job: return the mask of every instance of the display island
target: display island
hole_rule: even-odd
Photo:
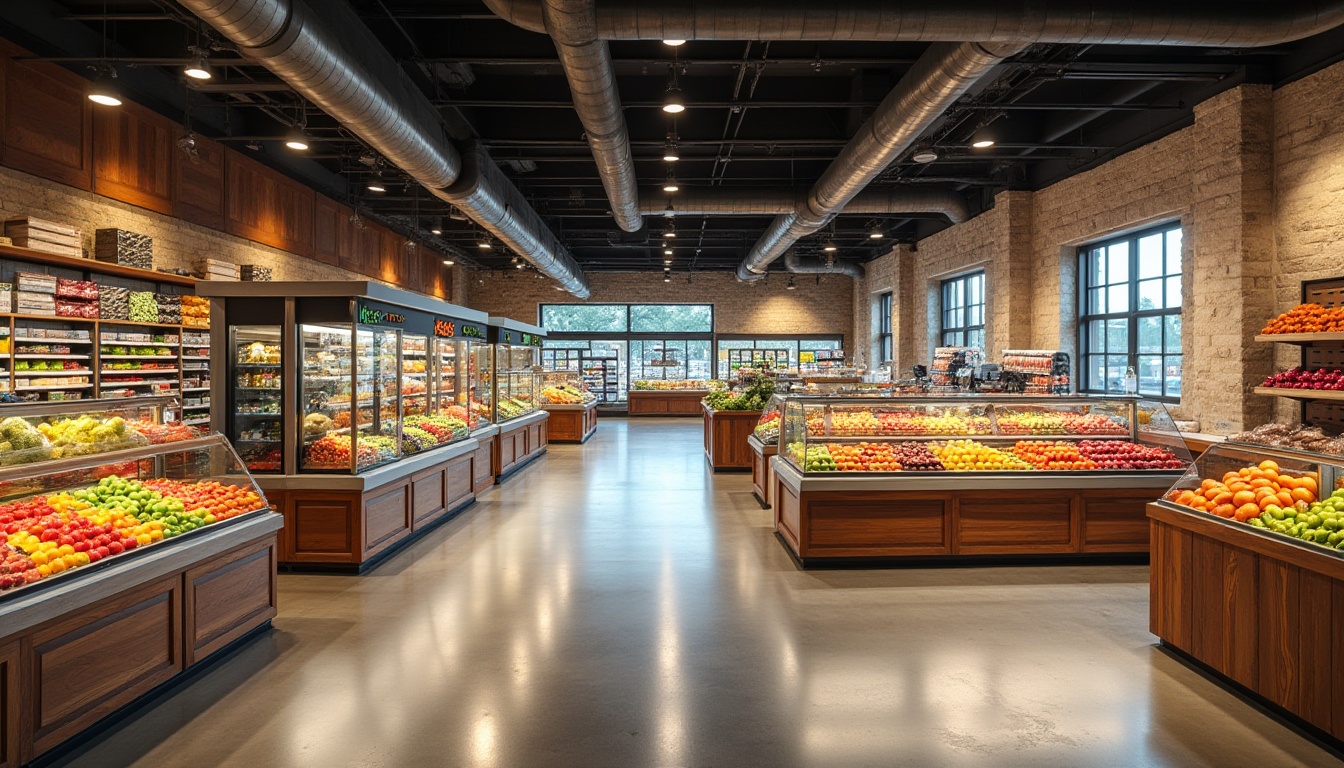
[[[548,443],[584,443],[597,431],[597,415],[598,397],[588,389],[583,376],[579,372],[553,371],[542,374],[540,396],[542,407],[549,415],[548,426]]]
[[[1344,651],[1344,549],[1344,457],[1286,448],[1228,442],[1211,446],[1160,499],[1148,505],[1152,536],[1150,630],[1168,648],[1284,717],[1339,742],[1344,736],[1344,663],[1336,664]]]
[[[779,453],[773,460],[776,534],[803,566],[849,563],[864,559],[893,564],[914,560],[934,563],[975,557],[1032,559],[1148,557],[1148,533],[1145,505],[1165,492],[1191,461],[1182,443],[1164,438],[1177,432],[1163,404],[1134,398],[965,396],[894,397],[877,402],[870,399],[788,397],[783,408]]]
[[[165,417],[177,411],[159,398],[132,398],[114,402],[94,401],[0,406],[0,634],[0,765],[19,766],[54,750],[125,707],[150,696],[183,673],[260,631],[275,616],[277,538],[282,522],[226,440],[220,434],[204,436]]]
[[[549,438],[549,413],[540,407],[541,381],[542,374],[540,349],[545,332],[539,327],[504,318],[490,317],[488,327],[493,356],[494,416],[499,432],[493,444],[493,465],[497,481],[503,480],[545,453]]]
[[[200,292],[212,300],[212,357],[224,370],[213,379],[214,426],[232,441],[247,468],[286,520],[278,559],[286,566],[332,570],[361,570],[472,503],[483,482],[493,482],[489,443],[499,432],[491,423],[496,402],[485,314],[372,282],[314,282],[200,283]]]
[[[703,398],[701,405],[703,416],[704,454],[713,471],[752,471],[754,454],[750,441],[763,414],[763,410],[772,399],[775,389],[775,379],[771,376],[752,373],[744,376],[730,389],[715,389]]]
[[[678,379],[674,380],[634,380],[627,394],[627,411],[629,416],[696,416],[701,414],[701,400],[715,388],[709,380]]]

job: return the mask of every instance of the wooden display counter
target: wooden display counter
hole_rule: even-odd
[[[748,441],[760,419],[762,411],[716,411],[707,405],[701,404],[703,415],[704,449],[707,460],[714,471],[750,471],[753,464],[753,457]]]
[[[778,453],[778,447],[776,443],[765,444],[753,434],[748,440],[748,444],[752,457],[752,472],[753,494],[761,505],[768,510],[771,506],[774,477],[774,471],[770,459]]]
[[[1344,626],[1344,560],[1318,547],[1210,515],[1192,514],[1154,502],[1146,509],[1152,525],[1152,562],[1150,570],[1150,631],[1168,647],[1203,666],[1234,687],[1292,719],[1318,730],[1336,741],[1344,739],[1344,634],[1337,629]]]
[[[826,477],[804,476],[782,456],[771,459],[775,474],[773,498],[777,535],[804,567],[867,560],[889,561],[893,565],[904,559],[929,560],[986,556],[992,558],[1073,559],[1100,556],[1141,560],[1148,556],[1148,530],[1144,506],[1167,491],[1180,473],[1057,476],[1003,475],[976,477],[952,472],[904,477],[830,473]]]
[[[494,450],[493,463],[496,482],[500,482],[538,457],[546,451],[549,433],[549,414],[544,411],[539,411],[499,424],[500,430]]]
[[[708,390],[632,390],[628,391],[628,416],[694,416],[700,414],[701,400],[709,394]]]
[[[547,440],[551,443],[584,443],[596,432],[598,419],[597,412],[597,400],[582,404],[550,404],[542,407],[549,415]]]
[[[253,476],[273,505],[284,517],[285,525],[280,538],[279,562],[284,565],[320,570],[363,571],[400,546],[474,502],[476,469],[479,444],[474,438],[447,445],[359,475],[335,475]]]
[[[179,676],[269,624],[276,613],[277,533],[281,525],[281,516],[266,511],[147,551],[101,570],[0,602],[0,767],[19,767],[75,738],[110,715],[148,697]]]
[[[478,495],[488,488],[496,484],[497,479],[495,473],[495,458],[499,442],[499,427],[490,425],[473,431],[471,435],[478,445],[473,456],[472,486],[474,494]]]

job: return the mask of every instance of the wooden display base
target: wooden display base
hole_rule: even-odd
[[[549,443],[584,443],[596,432],[598,418],[596,400],[585,404],[565,405],[547,405],[542,408],[549,414],[547,439]]]
[[[700,412],[702,399],[709,394],[709,390],[629,390],[627,397],[627,412],[629,416],[697,416]]]
[[[1150,631],[1167,646],[1194,660],[1241,692],[1262,698],[1292,717],[1333,738],[1337,749],[1344,738],[1344,635],[1338,628],[1344,625],[1344,559],[1323,549],[1206,514],[1187,512],[1154,502],[1146,507],[1152,528],[1152,563],[1150,571]]]
[[[488,488],[496,484],[495,465],[495,457],[498,450],[499,441],[497,428],[490,426],[488,434],[477,437],[478,446],[473,455],[472,468],[472,489],[474,495],[478,495]]]
[[[717,411],[701,403],[704,428],[704,449],[707,460],[714,471],[751,471],[753,464],[753,457],[748,441],[760,419],[762,411]]]
[[[778,448],[776,443],[765,444],[753,435],[748,440],[748,445],[752,455],[752,472],[753,494],[764,510],[771,508],[774,477],[774,473],[771,458],[777,454]]]
[[[494,450],[493,464],[496,482],[500,482],[547,451],[549,416],[545,411],[539,411],[499,425],[500,432]]]
[[[855,559],[870,565],[920,558],[953,562],[962,557],[1077,561],[1085,556],[1102,556],[1113,563],[1117,556],[1132,556],[1131,561],[1140,561],[1148,555],[1148,533],[1144,505],[1168,489],[1177,476],[1170,473],[1116,477],[976,477],[950,472],[934,477],[828,477],[818,482],[804,478],[779,456],[771,460],[775,470],[774,497],[776,532],[804,568]]]
[[[475,462],[479,446],[472,445],[439,463],[409,474],[393,475],[383,483],[364,489],[344,489],[320,475],[282,478],[255,476],[271,503],[284,514],[285,526],[281,535],[280,564],[306,570],[363,572],[403,545],[475,502]]]
[[[0,639],[0,767],[20,766],[71,741],[154,692],[270,622],[276,614],[276,570],[278,515],[268,514],[188,543],[184,540],[97,573],[73,578],[71,582],[4,605],[3,627],[16,630]]]

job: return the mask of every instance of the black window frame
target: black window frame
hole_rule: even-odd
[[[892,320],[893,300],[893,292],[888,291],[880,294],[878,300],[880,318],[878,325],[879,360],[875,362],[879,365],[893,361],[894,352]]]
[[[984,350],[988,345],[987,328],[987,277],[984,269],[980,269],[945,279],[940,283],[939,324],[939,346],[945,347],[952,346],[970,347]],[[980,301],[974,304],[969,301],[967,288],[972,280],[979,278],[980,284]],[[962,302],[960,306],[950,307],[952,291],[959,286],[961,287]],[[949,325],[949,313],[960,310],[962,323],[958,325]],[[979,307],[979,323],[966,322],[972,307]],[[971,335],[978,331],[982,342],[977,346],[970,343]],[[953,339],[954,334],[960,338]]]
[[[1087,244],[1078,248],[1078,287],[1077,322],[1079,355],[1077,379],[1080,393],[1104,395],[1123,394],[1123,380],[1119,390],[1106,388],[1106,381],[1093,381],[1094,358],[1102,358],[1103,371],[1109,367],[1108,357],[1124,357],[1126,369],[1133,367],[1137,374],[1136,394],[1145,399],[1177,404],[1181,403],[1181,394],[1169,395],[1169,359],[1178,358],[1183,372],[1183,324],[1184,298],[1180,291],[1184,267],[1184,231],[1180,221],[1176,220]],[[1127,244],[1128,258],[1125,280],[1111,283],[1109,275],[1094,280],[1094,255],[1101,249],[1108,249],[1121,244]],[[1159,234],[1163,249],[1163,268],[1157,276],[1141,277],[1139,241]],[[1119,312],[1089,312],[1090,291],[1106,292],[1123,284],[1127,286],[1127,310]],[[1142,320],[1160,317],[1161,342],[1157,353],[1140,351],[1140,325]],[[1140,358],[1155,358],[1161,359],[1160,372],[1161,390],[1158,394],[1142,391],[1143,367]],[[1156,281],[1163,285],[1163,306],[1156,309],[1139,309],[1141,294],[1140,283]],[[1123,354],[1108,352],[1104,333],[1109,323],[1125,321],[1126,350]],[[1181,245],[1175,252],[1176,264],[1175,272],[1170,267],[1170,232],[1181,231]],[[1100,350],[1092,349],[1092,328],[1094,323],[1102,323],[1103,333]],[[1174,353],[1167,339],[1171,326],[1167,318],[1176,318],[1179,324]],[[1167,306],[1171,280],[1176,280],[1178,303],[1175,307]]]

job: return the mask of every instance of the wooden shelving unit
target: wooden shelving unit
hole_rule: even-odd
[[[110,276],[193,288],[199,280],[192,277],[125,266],[95,260],[58,255],[37,250],[10,245],[0,245],[0,259],[11,258],[35,264]]]
[[[1301,348],[1300,367],[1310,370],[1344,370],[1344,332],[1277,334],[1260,334],[1255,337],[1257,342],[1294,344]],[[1338,432],[1344,432],[1344,392],[1329,390],[1311,390],[1265,387],[1257,387],[1253,390],[1257,395],[1279,397],[1301,401],[1301,420],[1305,423],[1326,428]],[[1314,303],[1328,308],[1344,306],[1344,277],[1303,283],[1301,303]]]
[[[1262,387],[1255,387],[1253,391],[1257,395],[1271,396],[1303,400],[1340,401],[1344,401],[1344,391],[1301,389]]]

